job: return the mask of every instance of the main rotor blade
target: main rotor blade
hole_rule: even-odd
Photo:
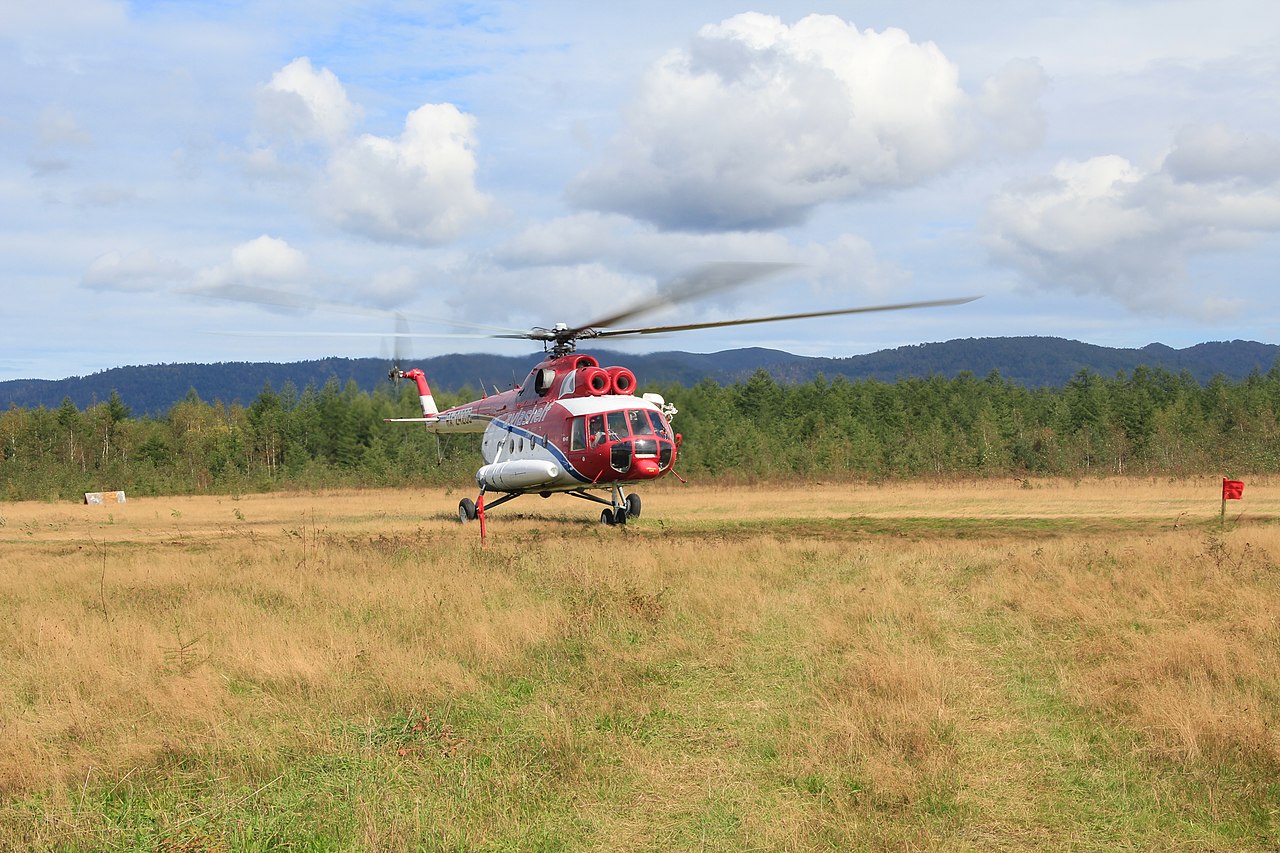
[[[674,305],[742,285],[754,280],[798,266],[790,263],[734,261],[711,263],[697,269],[688,275],[671,281],[654,296],[644,299],[616,312],[570,330],[570,334],[574,336],[587,330],[610,326],[635,316],[661,308]]]
[[[965,297],[876,306],[872,306],[741,319],[629,329],[606,329],[596,330],[594,334],[584,334],[583,337],[613,337],[631,335],[642,335],[695,330],[800,319],[923,308],[964,304],[975,301],[979,296]]]
[[[212,330],[205,333],[216,335],[238,337],[305,338],[323,337],[378,338],[384,339],[393,338],[416,339],[465,339],[469,340],[501,338],[515,338],[528,339],[530,335],[499,335],[479,333],[405,333],[334,331],[284,331]]]

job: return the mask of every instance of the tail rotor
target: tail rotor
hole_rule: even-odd
[[[397,313],[395,317],[395,330],[390,341],[391,359],[391,365],[388,371],[388,379],[398,388],[400,381],[407,377],[402,368],[404,363],[412,358],[410,343],[410,333],[408,323],[403,314]],[[383,358],[387,357],[387,347],[384,342]]]

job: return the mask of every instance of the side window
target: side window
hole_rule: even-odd
[[[591,447],[603,442],[606,438],[604,418],[603,415],[597,414],[591,416],[588,423],[588,433]]]
[[[650,410],[648,414],[653,426],[654,432],[659,435],[670,438],[670,435],[665,425],[659,412]]]
[[[626,413],[622,411],[608,412],[607,418],[609,435],[610,440],[617,440],[625,438],[629,436]]]
[[[570,450],[582,450],[586,449],[586,427],[585,418],[580,417],[573,419],[572,424],[570,444]]]

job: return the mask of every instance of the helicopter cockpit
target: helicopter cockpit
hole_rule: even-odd
[[[632,469],[634,460],[657,459],[659,470],[666,470],[671,464],[675,446],[670,428],[661,413],[648,409],[632,408],[576,417],[571,425],[570,450],[582,450],[609,447],[610,466],[621,473]]]

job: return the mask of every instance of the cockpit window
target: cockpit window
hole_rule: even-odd
[[[648,414],[653,426],[654,432],[658,435],[670,438],[666,425],[665,425],[659,412],[650,410]]]
[[[635,409],[627,412],[628,418],[631,428],[632,433],[637,436],[654,434],[645,410]]]
[[[607,413],[607,420],[609,436],[609,440],[617,440],[625,438],[629,435],[626,413],[621,411],[615,411]]]
[[[593,447],[605,441],[607,437],[604,428],[604,418],[601,414],[590,415],[588,427],[588,434],[590,442],[589,446]]]

